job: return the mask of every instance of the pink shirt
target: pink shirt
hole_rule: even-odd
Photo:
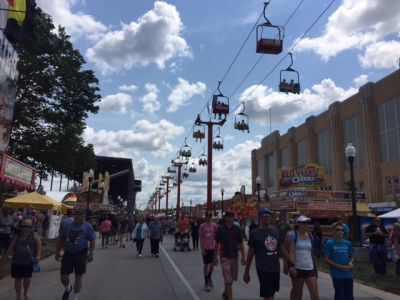
[[[104,220],[101,224],[102,232],[109,232],[111,231],[111,227],[112,225],[110,221],[108,220]]]
[[[215,236],[217,229],[217,225],[214,223],[206,223],[208,222],[201,224],[199,231],[199,233],[201,245],[202,250],[214,250],[215,246]]]

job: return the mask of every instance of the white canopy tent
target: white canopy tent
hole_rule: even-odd
[[[400,208],[399,208],[397,209],[396,209],[392,211],[379,216],[379,218],[400,218]]]

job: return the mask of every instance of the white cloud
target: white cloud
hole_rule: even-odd
[[[261,125],[267,125],[269,122],[269,115],[265,112],[272,106],[272,123],[282,123],[295,120],[312,112],[317,112],[324,109],[327,109],[328,105],[335,101],[343,101],[357,92],[357,88],[351,88],[347,90],[336,86],[334,82],[330,79],[324,79],[320,84],[316,84],[312,86],[311,90],[305,89],[300,95],[292,94],[287,94],[275,92],[266,86],[261,85],[254,91],[255,86],[251,86],[244,91],[240,97],[241,102],[246,100],[246,112],[252,120]],[[254,90],[250,96],[247,95]]]
[[[128,85],[124,84],[124,85],[119,86],[119,90],[125,92],[134,92],[139,88],[135,85]]]
[[[99,104],[101,109],[106,110],[113,111],[121,113],[126,113],[128,105],[132,104],[133,101],[131,96],[127,94],[123,93],[119,93],[112,95],[108,95],[102,99],[100,103]]]
[[[368,82],[368,75],[364,74],[361,75],[353,79],[353,82],[357,85],[355,86],[359,87],[363,85]]]
[[[395,68],[399,66],[400,42],[392,40],[387,42],[378,42],[367,46],[363,55],[359,57],[362,67],[367,68]]]
[[[146,13],[135,22],[134,21],[129,24],[124,24],[121,30],[108,32],[91,48],[87,50],[86,54],[89,60],[94,63],[105,73],[115,72],[124,69],[129,70],[138,65],[146,66],[151,63],[155,63],[161,69],[165,67],[166,62],[176,57],[191,57],[191,53],[185,39],[180,35],[183,28],[179,13],[174,6],[161,1],[154,2],[154,8]]]
[[[86,14],[82,12],[72,12],[72,6],[76,4],[78,0],[37,0],[37,5],[44,11],[52,16],[55,25],[65,27],[68,34],[72,36],[72,38],[88,37],[92,39],[95,39],[99,37],[99,35],[107,30],[106,26],[102,23],[95,20],[93,16]]]
[[[147,91],[147,94],[143,96],[140,100],[143,104],[143,110],[150,113],[154,113],[160,109],[160,102],[158,101],[158,97],[159,91],[156,85],[151,83],[147,83],[146,82],[145,87]]]
[[[400,1],[384,0],[371,0],[367,1],[351,0],[344,0],[341,6],[330,16],[323,35],[315,38],[304,38],[297,47],[295,51],[313,50],[326,61],[339,53],[348,49],[356,48],[361,49],[369,44],[374,43],[392,33],[399,33],[400,29]]]
[[[184,133],[184,128],[176,125],[166,120],[162,119],[157,123],[151,123],[146,120],[140,120],[136,122],[131,130],[122,130],[114,131],[102,130],[96,131],[92,128],[88,127],[84,132],[84,142],[93,144],[97,155],[101,155],[121,157],[129,157],[138,156],[141,151],[148,153],[156,157],[164,157],[176,151],[169,141],[174,139],[183,133]]]
[[[174,88],[168,98],[170,105],[167,110],[169,112],[174,112],[178,110],[182,106],[186,105],[191,98],[196,95],[203,95],[205,90],[206,90],[206,86],[203,82],[199,82],[191,84],[186,80],[182,78],[178,78],[178,84]]]

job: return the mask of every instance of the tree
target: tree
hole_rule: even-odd
[[[15,46],[19,55],[17,89],[14,111],[13,129],[10,142],[9,151],[15,157],[34,166],[40,174],[44,175],[48,172],[59,172],[65,174],[70,178],[79,180],[83,171],[95,166],[95,157],[92,145],[85,145],[82,136],[89,113],[97,113],[99,109],[97,104],[100,99],[98,81],[93,71],[84,68],[85,61],[79,51],[73,48],[70,38],[62,27],[55,30],[51,17],[43,12],[40,8],[36,8],[34,22],[34,37],[32,41],[23,41]]]

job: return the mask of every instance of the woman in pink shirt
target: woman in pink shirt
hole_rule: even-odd
[[[199,230],[200,244],[202,254],[203,258],[204,268],[205,290],[209,292],[213,285],[212,279],[211,277],[213,269],[213,264],[215,244],[215,234],[217,230],[217,226],[212,220],[212,213],[207,211],[205,216],[206,222],[201,225]]]
[[[107,215],[106,218],[102,221],[101,225],[102,239],[102,249],[107,248],[107,246],[109,243],[109,238],[112,224]]]

